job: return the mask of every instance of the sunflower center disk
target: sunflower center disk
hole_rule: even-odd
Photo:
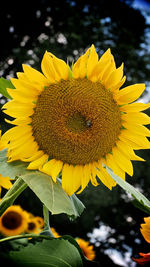
[[[29,222],[28,225],[28,230],[32,231],[33,230],[34,230],[36,226],[35,223],[31,222]]]
[[[78,113],[76,113],[72,114],[69,118],[68,116],[68,119],[66,123],[66,125],[69,131],[70,130],[72,132],[76,133],[80,133],[84,131],[89,127],[88,125],[88,121],[86,121],[86,116],[85,118],[82,114]]]
[[[41,150],[48,154],[50,158],[54,158],[70,164],[86,164],[98,160],[103,157],[112,150],[112,148],[117,140],[121,129],[121,115],[118,106],[114,100],[111,92],[105,89],[100,82],[94,83],[85,78],[86,79],[73,79],[52,84],[44,90],[39,97],[32,118],[33,135]]]
[[[22,219],[21,215],[13,211],[11,211],[7,213],[3,216],[2,221],[2,223],[4,227],[10,230],[13,230],[19,227],[20,227],[20,226],[22,223]]]

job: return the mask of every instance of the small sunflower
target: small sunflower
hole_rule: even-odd
[[[136,160],[143,161],[143,159],[137,156],[133,151],[139,149],[150,149],[150,143],[145,136],[150,136],[150,131],[143,125],[150,124],[150,119],[146,114],[141,112],[150,107],[150,104],[136,103],[132,103],[142,94],[145,89],[145,84],[137,84],[126,87],[120,90],[126,79],[123,75],[123,64],[118,68],[116,68],[114,58],[109,48],[99,59],[93,44],[77,61],[70,70],[68,65],[63,60],[59,59],[49,52],[45,52],[41,65],[43,74],[26,65],[23,65],[23,73],[17,73],[18,79],[12,78],[11,81],[16,89],[8,89],[8,93],[12,96],[12,100],[4,105],[4,112],[9,115],[15,118],[11,123],[15,126],[9,130],[3,135],[2,140],[7,143],[8,149],[8,162],[19,160],[30,162],[27,168],[31,170],[37,169],[51,176],[55,182],[58,175],[62,174],[62,186],[68,195],[72,195],[75,192],[81,193],[90,181],[94,186],[98,186],[98,178],[110,189],[117,184],[115,182],[105,169],[105,165],[111,168],[115,174],[125,180],[125,173],[133,176],[133,168],[131,160]]]
[[[76,237],[76,241],[82,250],[83,253],[85,257],[86,257],[90,260],[94,260],[96,256],[93,245],[89,245],[91,244],[89,242],[84,240],[85,239],[77,238]]]
[[[28,217],[26,213],[19,205],[13,205],[8,208],[0,218],[0,232],[5,236],[11,236],[20,234],[25,232],[25,231],[27,227]]]
[[[27,218],[28,218],[27,223],[27,229],[26,227],[25,232],[29,233],[33,233],[37,234],[40,233],[40,232],[44,225],[44,219],[42,217],[38,216],[34,216],[31,212],[25,211]]]
[[[56,232],[55,228],[51,227],[51,231],[54,237],[57,238],[62,237]]]
[[[36,216],[35,219],[39,225],[39,227],[41,230],[44,226],[44,219],[41,217],[40,216]]]
[[[145,240],[149,243],[150,243],[150,217],[145,217],[144,220],[145,223],[143,224],[141,224],[141,229],[140,230]]]
[[[145,217],[144,220],[145,223],[143,224],[141,224],[141,228],[140,230],[145,240],[149,243],[150,243],[150,217]],[[140,258],[134,258],[132,257],[133,260],[137,263],[141,265],[150,264],[150,252],[148,253],[140,253],[138,254],[142,257]]]
[[[31,218],[28,220],[28,222],[26,230],[27,233],[33,233],[37,234],[41,231],[39,223],[35,217]]]

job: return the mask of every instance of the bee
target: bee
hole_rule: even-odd
[[[92,124],[91,120],[87,120],[86,123],[87,126],[90,127],[92,126]]]

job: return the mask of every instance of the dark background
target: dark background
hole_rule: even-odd
[[[137,83],[146,82],[147,88],[147,92],[149,91],[150,71],[150,26],[147,22],[150,10],[150,1],[140,1],[141,7],[138,9],[133,8],[134,1],[130,0],[76,0],[72,1],[68,0],[59,0],[13,1],[4,0],[0,4],[0,76],[6,78],[15,77],[16,72],[22,71],[22,63],[26,63],[39,70],[40,70],[40,63],[46,49],[66,61],[68,59],[70,64],[75,60],[93,43],[100,55],[110,47],[118,67],[123,61],[125,64],[125,73],[127,77],[126,85]],[[61,234],[69,234],[75,237],[81,237],[88,240],[90,237],[89,233],[95,232],[91,241],[95,246],[97,256],[96,260],[100,263],[100,266],[136,266],[131,259],[131,256],[137,256],[139,252],[150,252],[150,247],[143,238],[140,233],[140,224],[143,223],[143,217],[149,216],[134,206],[131,199],[118,186],[111,192],[100,183],[99,187],[94,187],[89,185],[79,197],[83,202],[86,207],[86,209],[80,218],[72,222],[64,215],[51,216],[51,225]],[[137,154],[146,158],[146,162],[134,163],[134,167],[135,173],[133,178],[127,177],[127,181],[135,186],[149,198],[150,188],[150,151],[141,151]],[[42,215],[42,207],[40,202],[28,188],[16,201],[24,208],[36,215]],[[7,127],[4,121],[4,115],[1,111],[0,116],[0,122],[2,126],[2,130],[5,131]],[[110,260],[110,248],[119,253],[114,260]],[[6,99],[1,96],[0,101],[1,106],[5,103]],[[103,229],[104,239],[99,234],[98,229]],[[117,260],[122,256],[122,263]],[[144,97],[148,101],[149,95]]]

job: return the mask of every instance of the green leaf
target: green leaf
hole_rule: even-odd
[[[7,149],[3,149],[5,150],[0,151],[0,175],[1,173],[3,177],[8,176],[12,178],[10,179],[15,179],[15,178],[20,176],[27,172],[27,169],[26,168],[28,164],[24,162],[18,161],[13,162],[9,163],[6,161],[8,160],[6,155],[7,153]]]
[[[2,77],[0,79],[0,93],[4,96],[9,99],[12,99],[10,95],[8,94],[7,89],[8,88],[14,89],[15,88],[11,82],[10,80],[7,80]]]
[[[43,204],[47,207],[52,214],[56,214],[65,213],[73,218],[73,219],[80,215],[83,211],[84,210],[84,206],[80,200],[74,195],[70,197],[65,193],[59,181],[58,180],[56,184],[50,176],[39,171],[34,171],[28,170],[26,169],[27,165],[28,164],[20,161],[17,161],[9,163],[7,161],[7,155],[6,157],[7,150],[2,150],[4,151],[0,151],[0,172],[4,177],[8,176],[14,179],[18,177],[22,178],[23,180],[32,190],[39,198]],[[1,202],[0,204],[0,209],[1,207]],[[11,197],[10,195],[9,198]]]
[[[72,202],[72,206],[74,211],[74,215],[69,217],[71,218],[69,219],[74,219],[82,214],[83,211],[85,207],[81,201],[79,200],[75,194],[73,194],[70,198]]]
[[[50,240],[43,240],[43,241],[39,243],[39,242],[34,245],[30,244],[26,247],[22,248],[20,251],[10,252],[9,256],[12,261],[12,262],[17,264],[17,266],[32,267],[41,267],[45,266],[54,267],[54,266],[59,267],[57,266],[64,267],[81,267],[83,266],[80,254],[77,248],[68,241],[67,240],[59,239],[52,239]]]
[[[40,241],[43,240],[54,240],[54,238],[53,238],[48,235],[41,235],[41,232],[39,235],[33,234],[29,234],[21,235],[6,237],[2,239],[0,239],[0,243],[9,242],[13,248],[13,252],[15,250],[19,250],[19,248],[22,252],[21,247],[24,248],[23,245],[28,245],[29,243],[29,238],[34,238],[34,242]],[[82,250],[76,241],[72,236],[67,235],[64,235],[56,240],[66,240],[77,249],[79,253],[82,260],[83,266],[89,267],[94,266],[99,266],[98,262],[88,260],[85,255],[84,255]],[[6,258],[12,262],[12,258],[5,254],[7,253],[0,253],[1,262],[2,264],[2,259],[4,259],[6,265]],[[12,251],[10,254],[10,256],[12,255]],[[20,264],[20,263],[21,262],[17,263]],[[16,261],[16,256],[15,259]],[[28,240],[28,244],[27,242]],[[32,248],[31,246],[30,248]],[[44,262],[43,263],[44,265]],[[12,267],[12,264],[11,265]]]
[[[69,197],[63,190],[59,182],[55,183],[53,181],[51,177],[45,174],[38,171],[30,172],[32,171],[27,171],[27,173],[21,176],[22,178],[28,185],[39,198],[52,214],[56,214],[65,213],[75,218],[80,215],[84,208],[83,204],[78,200],[77,200],[76,196]]]
[[[149,214],[150,214],[150,201],[141,193],[131,185],[127,182],[122,179],[113,173],[111,169],[107,167],[106,168],[107,171],[116,182],[118,184],[136,200],[136,204],[138,208],[139,207]]]
[[[27,186],[25,182],[20,178],[18,178],[12,186],[7,192],[4,196],[0,202],[0,217],[6,209],[13,204],[15,200],[21,193],[21,192],[25,190]]]

